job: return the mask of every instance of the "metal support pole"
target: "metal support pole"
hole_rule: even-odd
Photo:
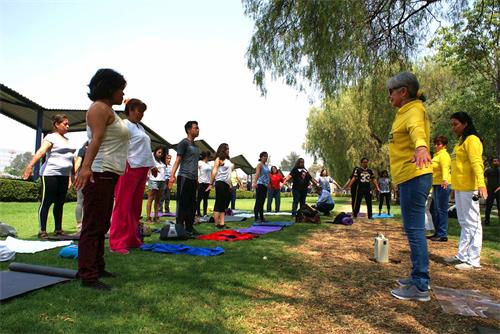
[[[35,144],[35,155],[41,145],[42,136],[43,124],[43,110],[38,110],[37,113],[36,133]],[[34,167],[33,175],[33,179],[35,183],[39,176],[40,165],[40,162],[37,162]]]

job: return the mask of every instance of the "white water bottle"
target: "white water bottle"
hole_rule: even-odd
[[[385,263],[389,262],[389,246],[388,239],[383,236],[385,235],[381,234],[378,234],[374,239],[374,257],[377,262],[381,263]]]

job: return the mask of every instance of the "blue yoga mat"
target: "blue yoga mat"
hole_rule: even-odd
[[[373,215],[373,218],[394,218],[394,215],[390,214],[383,213],[379,215]]]
[[[197,256],[215,256],[220,255],[224,253],[224,249],[221,247],[210,248],[194,247],[182,244],[168,244],[158,243],[156,244],[144,244],[140,246],[140,249],[144,251],[151,251],[157,253],[180,254],[192,255]]]

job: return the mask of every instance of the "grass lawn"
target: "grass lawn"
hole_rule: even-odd
[[[106,252],[107,269],[121,275],[116,278],[102,279],[114,287],[110,293],[81,288],[77,281],[52,286],[0,304],[0,333],[333,333],[470,333],[477,325],[499,328],[500,323],[487,319],[444,314],[435,298],[429,303],[405,302],[392,298],[388,292],[395,279],[407,275],[410,267],[408,246],[400,229],[399,207],[394,207],[395,219],[383,221],[358,220],[350,227],[327,224],[315,225],[296,224],[280,232],[269,234],[253,240],[230,243],[195,240],[182,241],[189,245],[203,247],[223,246],[226,254],[215,257],[202,257],[158,254],[136,250],[125,256]],[[432,278],[438,285],[455,288],[477,289],[499,300],[499,222],[493,218],[492,225],[484,228],[483,269],[470,273],[457,272],[443,265],[439,259],[456,251],[459,229],[456,219],[450,221],[450,243],[430,244]],[[0,220],[17,228],[20,239],[36,239],[38,203],[0,203]],[[34,254],[17,254],[15,261],[77,269],[77,261],[59,258],[57,249]],[[384,232],[391,241],[391,259],[398,259],[393,263],[382,265],[373,262],[373,238],[377,232]],[[70,232],[75,230],[74,211],[75,203],[66,203],[64,213],[63,229]],[[336,211],[350,211],[348,198],[336,198]],[[237,209],[252,211],[254,200],[237,200]],[[201,224],[196,227],[202,234],[215,231],[212,224]],[[291,198],[282,198],[282,211],[291,211]],[[251,219],[241,223],[229,223],[229,228],[246,227],[253,223]],[[270,220],[288,221],[290,216],[270,216]],[[160,242],[156,233],[146,243]],[[53,229],[53,221],[49,214],[48,231]],[[6,270],[9,263],[0,263],[0,269]],[[334,218],[321,217],[323,222]]]

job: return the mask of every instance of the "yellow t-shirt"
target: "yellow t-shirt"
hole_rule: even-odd
[[[482,156],[483,150],[483,146],[479,138],[474,135],[469,135],[464,142],[455,146],[451,158],[451,178],[454,190],[463,191],[472,191],[476,190],[480,187],[485,187],[484,174],[484,168]]]
[[[435,154],[432,160],[433,174],[433,180],[432,185],[441,185],[445,181],[447,181],[449,185],[451,181],[451,174],[450,176],[451,168],[451,159],[449,154],[445,148],[442,148],[439,152],[435,153]]]
[[[399,109],[395,117],[389,139],[389,146],[390,166],[393,184],[397,185],[419,176],[426,174],[432,173],[432,166],[430,165],[421,169],[416,167],[415,163],[412,161],[416,147],[425,146],[429,150],[430,136],[430,123],[428,115],[421,100],[415,100],[406,104]]]

